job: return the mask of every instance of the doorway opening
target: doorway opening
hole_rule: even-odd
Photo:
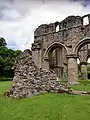
[[[67,62],[66,58],[67,60],[66,56],[66,52],[65,48],[59,45],[53,45],[49,51],[48,53],[49,65],[49,69],[54,71],[59,79],[61,80],[65,77],[63,76],[67,76]]]

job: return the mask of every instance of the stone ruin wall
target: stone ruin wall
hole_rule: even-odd
[[[71,94],[90,94],[90,92],[82,91],[75,91],[71,89],[65,85],[60,83],[60,81],[57,76],[55,72],[50,70],[49,67],[49,60],[48,55],[50,51],[50,49],[54,47],[63,46],[64,49],[62,49],[62,55],[61,55],[63,59],[62,60],[67,64],[68,70],[68,82],[74,84],[72,83],[77,83],[77,65],[76,61],[77,57],[77,51],[79,47],[85,43],[90,43],[90,39],[88,39],[90,36],[90,24],[84,26],[83,23],[83,17],[77,16],[69,16],[64,20],[60,22],[57,22],[49,24],[45,24],[40,26],[35,30],[34,37],[34,42],[32,45],[32,51],[28,50],[26,50],[18,56],[13,67],[14,71],[14,74],[13,83],[11,87],[4,95],[7,96],[14,98],[21,98],[30,97],[34,95],[37,95],[41,93],[50,92],[54,92],[61,93],[63,92]],[[56,28],[58,24],[59,26],[59,31],[56,32]],[[89,24],[90,22],[90,15],[87,15],[89,19]],[[83,41],[85,42],[83,44],[82,40],[85,38],[88,38]],[[83,68],[85,67],[84,65]]]
[[[90,14],[87,15],[83,16],[70,16],[63,20],[64,21],[58,22],[58,21],[54,23],[40,25],[35,31],[34,34],[34,43],[32,45],[32,49],[33,59],[36,65],[39,68],[49,69],[49,65],[48,61],[49,61],[47,52],[49,48],[55,46],[53,45],[57,44],[56,46],[60,44],[62,46],[64,46],[62,52],[62,59],[63,63],[61,63],[61,67],[65,67],[64,64],[65,62],[66,68],[68,65],[69,63],[68,58],[72,57],[75,58],[75,57],[78,58],[78,57],[84,59],[80,62],[82,63],[86,62],[83,56],[84,55],[85,57],[85,52],[80,53],[83,55],[78,56],[76,51],[75,50],[77,44],[84,39],[90,38]],[[86,17],[88,17],[89,24],[87,25],[85,25],[83,24],[85,16]],[[60,30],[56,31],[56,28],[59,24],[59,29]],[[66,69],[68,70],[66,71],[71,73],[66,73],[68,74],[72,73],[71,72],[68,68]],[[70,64],[74,65],[73,60],[71,60]],[[76,64],[74,68],[77,71]],[[74,79],[69,77],[68,79]],[[77,72],[76,74],[75,76],[77,76]],[[71,69],[73,69],[72,67]],[[87,53],[86,54],[87,56]],[[67,76],[68,78],[68,75]]]
[[[41,69],[37,68],[37,67],[34,63],[32,59],[32,53],[31,51],[27,49],[18,56],[13,67],[14,71],[14,75],[13,82],[9,90],[4,93],[5,98],[6,97],[9,97],[19,99],[26,98],[41,94],[48,93],[66,93],[76,95],[85,95],[85,94],[89,95],[90,93],[90,91],[76,91],[72,89],[68,85],[62,84],[61,84],[54,71],[50,71],[45,69]]]
[[[71,90],[65,85],[61,84],[56,75],[53,71],[50,71],[45,69],[41,69],[37,68],[37,67],[34,63],[32,59],[32,53],[31,51],[27,49],[18,56],[13,67],[14,71],[14,75],[13,82],[11,87],[8,91],[4,93],[4,96],[7,96],[13,98],[22,98],[31,97],[35,95],[38,95],[42,93],[54,92],[58,93],[58,92],[62,93],[63,92],[70,93],[73,91]]]
[[[37,67],[33,61],[32,58],[32,53],[31,51],[27,49],[18,56],[13,67],[14,71],[14,76],[12,85],[9,90],[4,93],[4,94],[5,97],[9,97],[19,99],[26,98],[41,94],[48,93],[64,93],[76,95],[85,95],[85,94],[89,95],[90,93],[90,91],[76,91],[72,89],[67,84],[65,85],[66,84],[61,84],[54,71],[47,70],[45,69],[41,69],[37,68]]]

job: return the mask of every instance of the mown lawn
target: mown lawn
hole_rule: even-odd
[[[79,83],[80,84],[72,85],[71,87],[76,90],[81,90],[90,91],[90,80],[82,80],[78,81]]]
[[[53,94],[45,94],[41,95],[26,99],[19,99],[21,100],[5,98],[1,96],[0,99],[0,120],[90,120],[90,96],[79,96],[75,95],[61,94],[51,93]],[[8,89],[11,84],[11,82],[0,82],[0,95],[2,95],[6,89]]]

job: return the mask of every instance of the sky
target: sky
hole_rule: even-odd
[[[42,24],[46,24],[55,22],[56,21],[61,21],[70,15],[78,15],[82,16],[90,13],[90,4],[89,0],[0,0],[0,37],[4,37],[6,39],[7,45],[10,48],[15,50],[19,49],[23,51],[23,50],[32,48],[31,47],[31,43],[33,43],[34,39],[34,32],[37,27]]]

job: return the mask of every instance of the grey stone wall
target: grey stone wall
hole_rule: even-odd
[[[80,48],[81,47],[85,44],[90,42],[90,14],[87,15],[83,16],[69,16],[63,20],[64,21],[58,22],[58,21],[54,23],[40,25],[35,31],[34,34],[34,44],[33,42],[32,47],[33,59],[35,63],[38,67],[39,68],[49,69],[50,68],[49,63],[49,58],[48,54],[50,50],[51,49],[58,46],[62,47],[63,51],[62,52],[62,60],[63,62],[61,66],[65,66],[64,65],[68,67],[68,61],[67,56],[75,56],[77,60],[78,56],[78,52]],[[84,25],[84,18],[87,17],[88,17],[88,21],[89,23],[86,25]],[[60,30],[56,31],[56,28],[59,24],[59,29]],[[83,52],[82,51],[81,56],[83,56],[85,52]],[[74,64],[75,67],[76,63],[75,64],[74,62],[71,66]],[[76,77],[77,80],[77,78],[76,73],[74,73]],[[70,78],[70,75],[66,76],[69,78]],[[85,40],[88,42],[83,42],[81,41],[86,41]],[[70,69],[68,68],[67,68],[68,70]],[[40,56],[39,58],[37,57]],[[40,62],[37,61],[39,60]],[[88,39],[88,41],[86,40]],[[83,59],[82,57],[81,59]],[[75,71],[74,69],[73,71]],[[72,79],[74,79],[73,77]],[[64,70],[64,67],[63,68]],[[75,68],[76,70],[76,67]]]
[[[45,69],[41,69],[37,68],[35,64],[32,59],[32,54],[30,50],[25,50],[24,52],[20,54],[16,60],[16,61],[13,67],[14,71],[14,75],[13,82],[11,88],[3,95],[8,96],[14,98],[21,98],[30,97],[34,95],[37,95],[41,93],[52,92],[68,91],[68,89],[65,85],[61,85],[60,82],[57,77],[55,73],[53,72],[55,71],[50,71]]]
[[[87,52],[88,49],[82,52],[80,52],[79,51],[81,47],[85,44],[86,44],[90,43],[90,15],[85,15],[87,16],[70,16],[60,22],[58,22],[47,24],[40,25],[35,31],[34,34],[34,43],[32,44],[32,48],[30,52],[30,50],[26,50],[18,56],[13,67],[14,71],[14,75],[13,82],[11,88],[3,95],[8,96],[14,98],[21,98],[30,97],[34,95],[37,95],[41,93],[50,92],[56,92],[60,93],[65,92],[71,94],[90,94],[90,92],[82,91],[75,91],[71,89],[69,89],[66,85],[62,85],[59,80],[57,76],[63,76],[67,77],[70,84],[76,84],[78,79],[77,74],[77,57],[82,57],[80,58],[82,65],[81,67],[82,75],[85,79],[86,77],[86,69],[85,62],[87,55],[90,52]],[[52,60],[50,64],[50,61],[53,56],[55,57],[55,61],[56,63],[53,69],[50,68],[50,66],[52,62]],[[85,17],[88,16],[89,24],[87,25],[83,25],[83,18]],[[59,31],[56,31],[56,28],[59,24]],[[80,53],[79,55],[78,52]],[[58,75],[57,74],[58,71]]]

